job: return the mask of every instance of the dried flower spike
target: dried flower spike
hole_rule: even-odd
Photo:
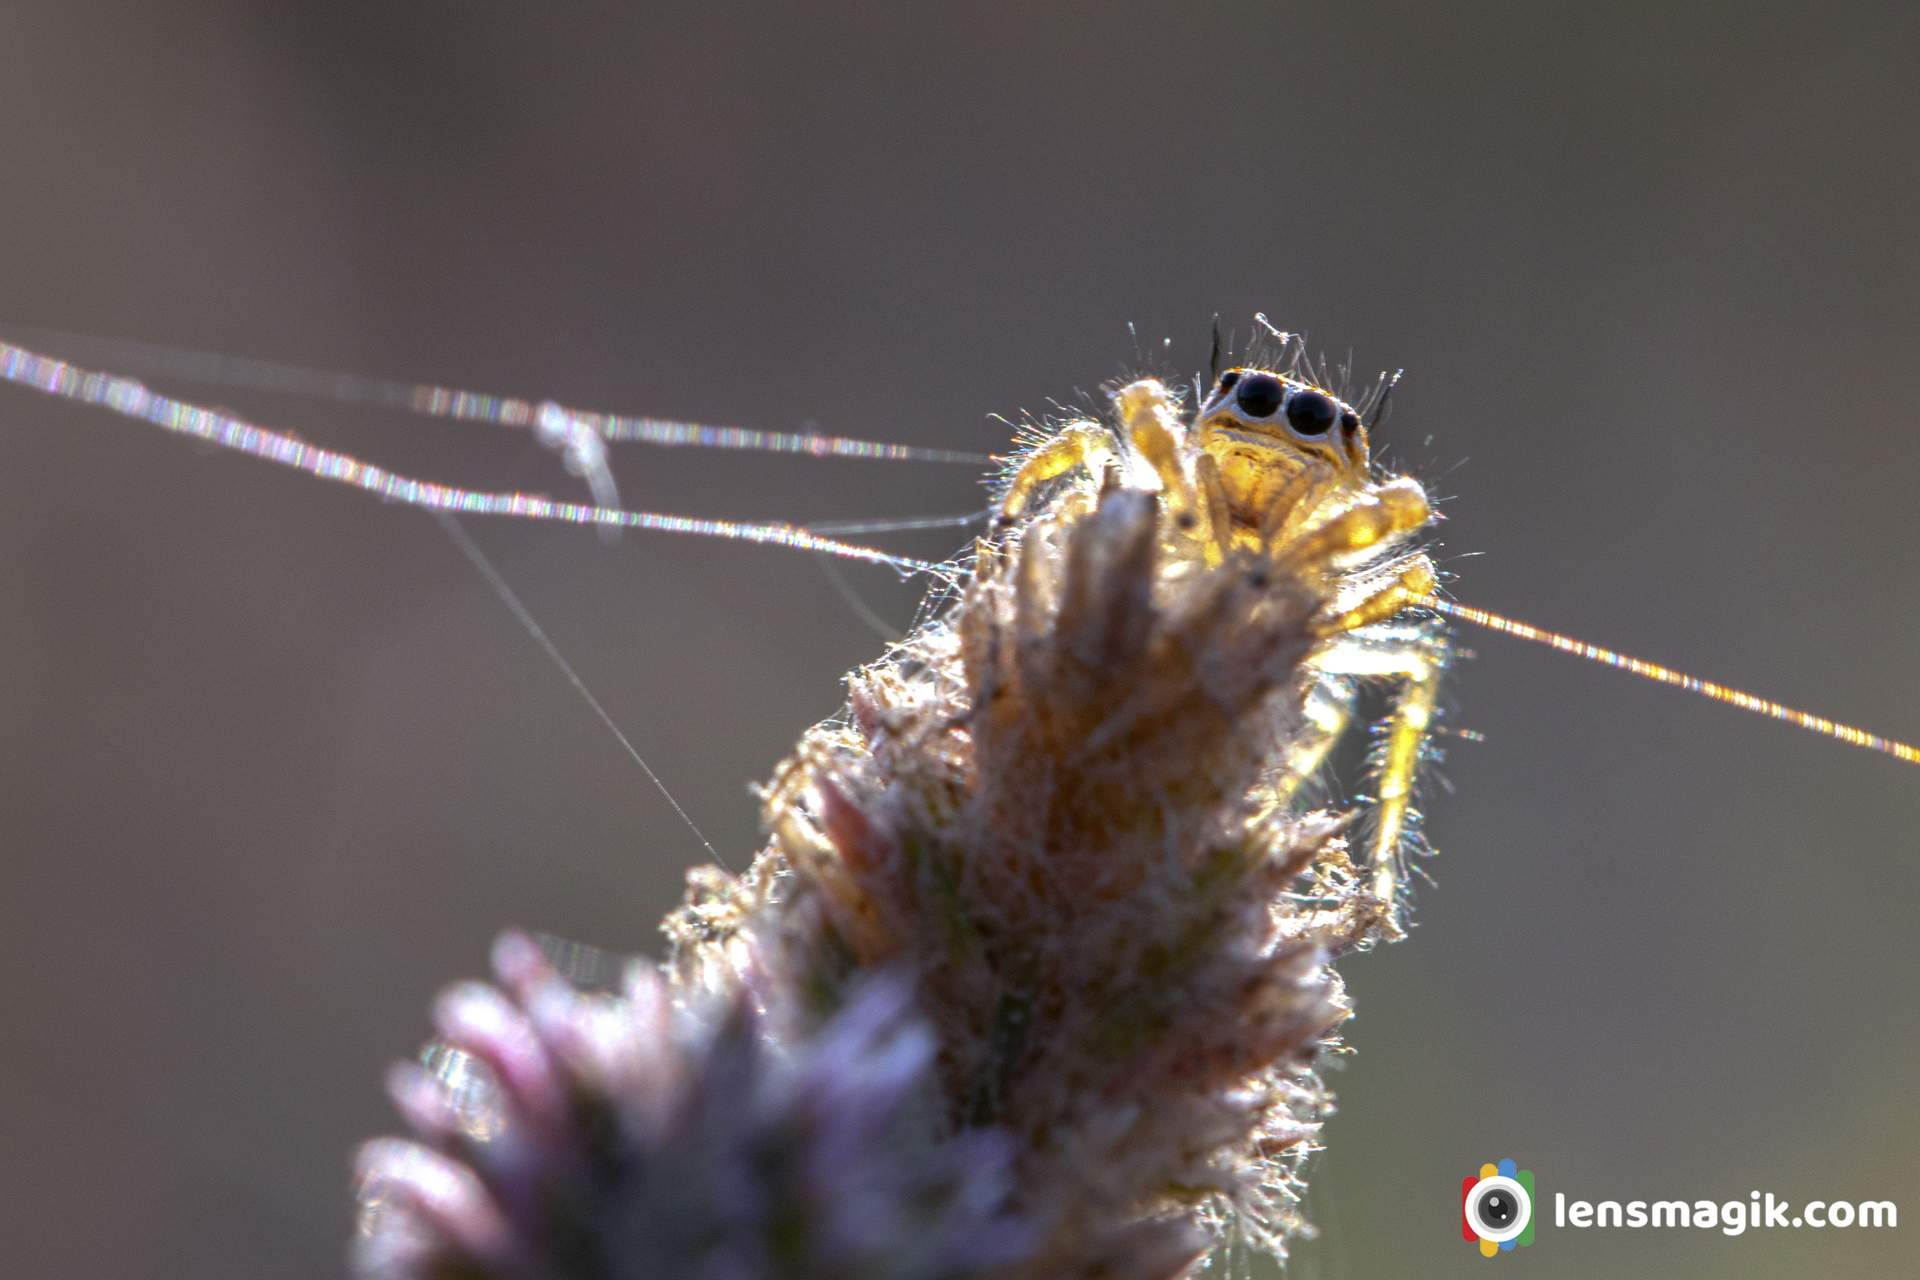
[[[1433,566],[1411,543],[1432,517],[1416,483],[1372,473],[1362,415],[1301,375],[1297,354],[1287,370],[1231,369],[1186,422],[1160,382],[1135,382],[1114,393],[1114,423],[1074,422],[1035,444],[1007,485],[996,535],[978,545],[965,583],[883,661],[855,673],[845,714],[808,732],[762,794],[770,845],[740,878],[704,867],[666,927],[674,951],[664,979],[640,970],[618,1000],[572,993],[511,940],[496,961],[504,989],[461,988],[441,1004],[440,1035],[485,1068],[478,1103],[463,1106],[449,1070],[396,1076],[394,1095],[428,1145],[374,1144],[365,1162],[363,1269],[415,1276],[457,1264],[481,1275],[969,1276],[1006,1280],[1174,1280],[1228,1239],[1279,1255],[1299,1219],[1300,1168],[1329,1105],[1314,1066],[1348,1012],[1333,958],[1402,931],[1401,856],[1415,834],[1410,788],[1424,745],[1444,651],[1437,623],[1413,608],[1433,590]],[[1382,732],[1364,858],[1349,855],[1350,815],[1312,810],[1303,798],[1345,722],[1358,677],[1388,678],[1402,692]]]
[[[972,575],[950,604],[881,662],[855,674],[846,715],[810,731],[764,793],[770,848],[738,883],[708,873],[669,928],[683,985],[772,984],[830,995],[870,967],[906,968],[918,976],[917,1005],[939,1033],[947,1109],[955,1126],[998,1126],[1014,1137],[1022,1209],[1045,1233],[1037,1259],[1017,1275],[1171,1277],[1228,1235],[1277,1254],[1298,1220],[1299,1169],[1327,1104],[1312,1063],[1347,1012],[1331,956],[1400,932],[1400,857],[1414,818],[1407,797],[1430,720],[1443,647],[1435,623],[1403,615],[1433,587],[1432,565],[1407,543],[1431,518],[1416,483],[1371,475],[1359,413],[1303,380],[1244,368],[1225,375],[1188,427],[1161,383],[1137,382],[1114,394],[1116,423],[1074,422],[1036,447],[1009,484],[1003,535],[978,547]],[[1384,730],[1366,866],[1350,861],[1342,816],[1301,809],[1298,800],[1343,724],[1355,674],[1398,677],[1405,694]]]

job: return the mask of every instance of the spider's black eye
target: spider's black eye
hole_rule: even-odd
[[[1340,420],[1343,431],[1350,435],[1358,430],[1360,421],[1356,413],[1350,409],[1343,409],[1340,416]]]
[[[1317,391],[1301,389],[1295,391],[1287,402],[1287,419],[1293,430],[1301,436],[1312,437],[1325,435],[1339,418],[1339,409],[1331,398]]]
[[[1270,416],[1280,407],[1285,395],[1284,385],[1279,378],[1269,374],[1260,373],[1249,375],[1239,381],[1236,397],[1236,403],[1241,412],[1251,418],[1264,418]]]
[[[1239,381],[1241,376],[1238,371],[1230,371],[1220,376],[1217,389],[1222,392],[1228,391]]]

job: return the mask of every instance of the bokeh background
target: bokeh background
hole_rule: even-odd
[[[1157,5],[773,7],[411,3],[99,5],[0,3],[0,321],[711,421],[996,449],[1011,417],[1138,367],[1202,367],[1213,315],[1244,334],[1256,309],[1366,370],[1407,366],[1386,453],[1449,496],[1444,548],[1461,597],[1905,736],[1920,734],[1914,598],[1920,259],[1915,18],[1901,6]],[[0,1269],[17,1277],[334,1275],[342,1264],[353,1144],[392,1127],[379,1076],[424,1035],[426,1002],[510,923],[639,951],[702,851],[427,517],[8,387],[0,403]],[[1295,1276],[1480,1275],[1457,1231],[1458,1180],[1485,1159],[1516,1156],[1548,1196],[1892,1199],[1919,1216],[1920,771],[1502,639],[1471,634],[1453,685],[1455,739],[1429,799],[1437,859],[1412,941],[1347,965],[1359,1009]],[[494,524],[472,529],[685,806],[736,866],[757,844],[749,791],[881,640],[808,556],[715,543]],[[703,515],[823,519],[965,511],[982,499],[971,470],[637,450],[617,463],[630,504]],[[1908,1275],[1920,1223],[1881,1233],[1555,1232],[1503,1265],[1562,1277]],[[571,481],[523,436],[223,389],[204,396],[440,479],[571,492]],[[856,565],[842,572],[868,608],[903,624],[917,588]],[[936,555],[959,541],[948,532],[889,544]]]

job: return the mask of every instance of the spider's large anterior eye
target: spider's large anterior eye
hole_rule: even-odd
[[[1302,389],[1296,390],[1287,403],[1287,419],[1293,430],[1301,436],[1314,437],[1325,435],[1339,418],[1339,408],[1331,398],[1320,392]]]
[[[1270,374],[1249,374],[1239,381],[1235,400],[1240,411],[1250,418],[1266,418],[1276,412],[1285,397],[1285,388],[1280,379]]]

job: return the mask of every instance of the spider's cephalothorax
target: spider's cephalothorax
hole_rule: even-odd
[[[1158,488],[1168,521],[1164,552],[1173,562],[1285,576],[1308,584],[1324,601],[1312,624],[1319,641],[1305,662],[1260,793],[1268,809],[1289,808],[1347,727],[1361,682],[1385,683],[1393,694],[1373,755],[1368,853],[1373,887],[1385,905],[1387,934],[1398,932],[1403,852],[1415,821],[1410,795],[1433,717],[1446,644],[1437,620],[1417,608],[1436,588],[1433,563],[1413,541],[1436,517],[1419,482],[1377,470],[1370,457],[1368,427],[1359,411],[1323,388],[1287,373],[1253,366],[1224,371],[1186,420],[1165,384],[1148,378],[1115,391],[1113,425],[1088,420],[1069,424],[1027,456],[1007,487],[1000,512],[1006,525],[1047,512],[1067,518],[1091,505],[1099,485],[1117,483]]]
[[[1327,484],[1364,485],[1370,470],[1367,432],[1357,411],[1321,390],[1267,370],[1237,367],[1222,374],[1197,411],[1192,433],[1193,446],[1213,459],[1229,511],[1240,525],[1259,528],[1273,513],[1299,504],[1288,492],[1289,482],[1306,473]]]

